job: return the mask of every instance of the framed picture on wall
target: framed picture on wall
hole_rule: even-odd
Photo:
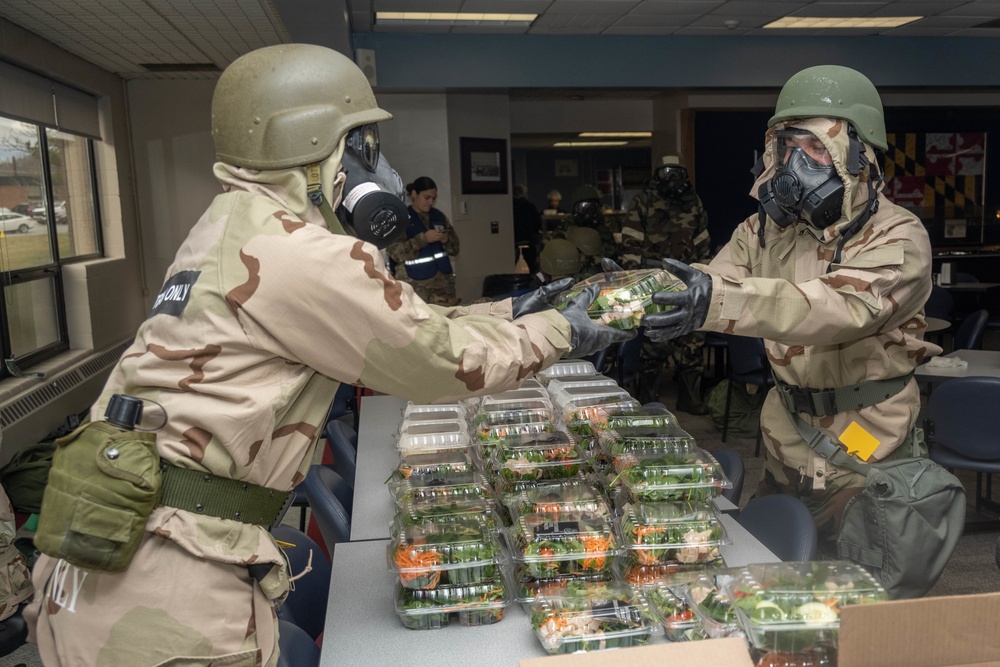
[[[507,154],[507,143],[505,139],[476,138],[461,137],[460,142],[461,178],[462,194],[508,194]]]

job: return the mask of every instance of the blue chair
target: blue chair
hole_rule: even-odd
[[[292,623],[299,627],[315,640],[323,633],[331,570],[331,563],[320,547],[308,535],[286,524],[281,524],[271,531],[273,538],[294,545],[283,549],[289,563],[290,576],[298,575],[304,571],[311,558],[312,570],[292,583],[293,588],[286,599],[276,610],[278,618]]]
[[[989,318],[989,312],[985,309],[980,309],[970,314],[963,320],[955,334],[953,342],[953,350],[969,349],[974,350],[982,350],[982,341],[985,333],[987,322]]]
[[[732,394],[732,387],[737,383],[758,385],[761,391],[767,391],[775,384],[762,339],[728,334],[727,341],[729,364],[731,369],[725,407],[723,425],[722,442],[726,442]],[[758,427],[754,455],[759,457],[761,445],[761,432]]]
[[[353,488],[356,471],[357,460],[357,432],[349,425],[339,420],[335,419],[328,422],[324,430],[324,434],[333,457],[333,469]]]
[[[278,639],[279,657],[277,663],[277,667],[318,667],[320,660],[321,651],[314,639],[310,638],[306,632],[293,623],[278,619],[279,633]]]
[[[744,484],[745,468],[742,457],[736,452],[732,450],[719,450],[711,452],[722,468],[726,476],[732,484],[731,488],[723,490],[722,495],[734,504],[738,506],[740,501]]]
[[[929,458],[949,470],[959,469],[976,471],[976,498],[975,507],[978,512],[985,504],[997,511],[1000,506],[992,500],[992,474],[1000,471],[1000,386],[1000,377],[966,377],[952,379],[937,385],[929,397],[924,429],[929,445]],[[984,493],[983,482],[986,475],[986,488]]]
[[[806,561],[815,559],[817,547],[817,531],[814,519],[805,504],[795,496],[783,494],[774,494],[754,498],[741,511],[736,521],[762,543],[782,561]]]
[[[924,306],[924,312],[927,317],[933,317],[950,321],[953,314],[954,304],[954,300],[950,292],[944,287],[937,285],[933,285],[930,296]]]
[[[333,553],[333,548],[336,543],[349,541],[351,529],[351,513],[353,501],[353,490],[340,475],[330,468],[322,465],[315,465],[310,468],[304,483],[306,493],[312,511],[329,552]]]

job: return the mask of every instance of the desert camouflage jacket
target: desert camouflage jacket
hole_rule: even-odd
[[[626,269],[636,269],[642,267],[660,267],[662,258],[672,258],[687,263],[708,261],[711,257],[711,241],[709,236],[707,215],[700,199],[692,189],[677,197],[665,197],[660,194],[655,182],[651,180],[641,192],[634,197],[630,205],[622,231],[621,265]]]
[[[928,237],[920,220],[878,193],[879,211],[844,245],[840,262],[831,264],[844,231],[868,200],[869,167],[853,178],[847,172],[848,139],[846,122],[818,118],[787,123],[813,132],[826,144],[846,189],[841,221],[821,231],[800,222],[783,229],[767,219],[763,248],[758,239],[759,218],[753,215],[739,226],[728,243],[708,266],[697,265],[713,277],[712,304],[703,329],[763,338],[774,375],[787,384],[812,388],[842,388],[864,381],[909,375],[926,358],[940,353],[940,348],[922,339],[926,326],[922,309],[931,289],[931,252]],[[899,446],[915,423],[920,397],[914,380],[902,391],[877,405],[812,419],[813,425],[835,440],[853,420],[880,441],[872,460],[882,459]],[[810,455],[775,392],[771,392],[761,414],[766,443],[775,456],[791,467],[805,466]],[[770,140],[765,153],[765,169],[751,190],[755,197],[758,186],[774,174]],[[866,146],[867,155],[874,155],[872,147]]]
[[[331,233],[318,210],[307,201],[304,169],[260,172],[217,163],[214,171],[224,187],[178,250],[154,309],[113,371],[91,415],[100,420],[111,394],[124,393],[157,402],[166,413],[166,422],[156,433],[160,456],[176,465],[288,492],[303,480],[338,383],[351,383],[422,402],[441,401],[512,388],[569,349],[569,323],[554,310],[512,319],[510,300],[449,309],[427,306],[408,285],[390,277],[377,248],[353,237]],[[145,529],[169,538],[196,556],[230,563],[285,562],[266,531],[252,525],[193,514],[162,505],[154,510]],[[148,402],[142,425],[152,427],[163,415]],[[333,202],[337,205],[342,177],[338,177]],[[323,169],[340,164],[338,152]]]

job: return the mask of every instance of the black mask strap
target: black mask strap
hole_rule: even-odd
[[[878,211],[879,205],[877,197],[881,185],[884,179],[883,174],[878,168],[876,162],[872,160],[870,174],[877,174],[877,180],[869,180],[868,202],[861,213],[844,229],[833,258],[826,272],[831,272],[833,265],[841,262],[842,251],[847,242],[858,233],[871,217]]]
[[[757,233],[759,240],[759,244],[761,248],[765,248],[764,230],[767,217],[763,206],[760,202],[758,205],[758,218],[759,224]],[[765,168],[763,156],[760,156],[750,170],[755,182],[763,172]]]
[[[310,200],[319,210],[327,224],[329,230],[335,234],[345,235],[346,233],[335,213],[329,201],[323,196],[321,188],[321,168],[319,163],[313,163],[305,166],[307,178],[307,193]]]

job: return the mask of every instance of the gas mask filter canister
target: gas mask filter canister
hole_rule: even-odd
[[[352,230],[355,236],[382,249],[401,239],[405,233],[408,217],[403,201],[403,182],[380,153],[377,126],[371,124],[355,128],[348,134],[342,167],[346,175],[343,198],[336,212],[344,225]]]

